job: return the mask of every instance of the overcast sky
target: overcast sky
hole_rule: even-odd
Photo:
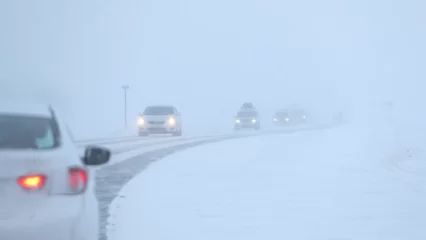
[[[392,99],[405,106],[420,103],[425,89],[425,63],[426,49],[425,18],[426,2],[421,0],[358,0],[354,1],[324,0],[302,0],[292,1],[270,0],[116,0],[12,0],[0,2],[0,93],[3,97],[34,98],[53,103],[63,110],[75,132],[80,136],[90,136],[115,131],[123,126],[123,84],[129,84],[129,124],[134,124],[136,115],[148,104],[172,104],[180,109],[189,127],[198,128],[231,126],[231,119],[242,102],[251,101],[268,117],[278,108],[291,104],[326,106],[338,103],[345,105],[351,103],[358,109]]]

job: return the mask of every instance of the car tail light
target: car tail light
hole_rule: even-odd
[[[69,171],[69,180],[70,194],[79,194],[85,192],[88,182],[88,174],[86,170],[81,168],[70,168]]]
[[[19,177],[17,181],[20,186],[25,189],[31,190],[35,190],[43,188],[45,184],[46,180],[46,176],[42,175],[29,175],[25,176]]]

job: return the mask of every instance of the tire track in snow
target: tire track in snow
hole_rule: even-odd
[[[218,138],[196,141],[198,142],[185,143],[148,152],[141,155],[116,164],[111,166],[107,166],[98,170],[96,174],[96,183],[97,181],[96,194],[99,202],[100,212],[100,233],[99,240],[107,240],[106,229],[107,221],[109,217],[115,217],[113,216],[109,216],[108,206],[118,194],[121,188],[131,179],[137,174],[138,174],[151,163],[166,156],[181,150],[209,143],[218,142],[232,138],[230,137],[225,137],[223,138]]]

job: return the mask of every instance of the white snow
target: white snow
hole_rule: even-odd
[[[148,239],[153,240],[250,240],[254,239],[331,240],[345,239],[364,240],[415,240],[426,239],[426,213],[425,166],[421,160],[422,152],[389,154],[385,151],[378,151],[361,131],[355,131],[347,126],[330,130],[305,132],[230,140],[225,142],[206,145],[179,152],[152,164],[149,168],[126,185],[111,205],[108,232],[110,240]]]

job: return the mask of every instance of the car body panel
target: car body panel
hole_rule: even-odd
[[[0,171],[0,189],[2,197],[0,197],[0,220],[11,219],[15,217],[21,218],[30,217],[38,214],[37,211],[43,211],[41,207],[46,200],[50,198],[54,198],[58,195],[64,194],[68,185],[67,179],[68,175],[68,166],[83,166],[74,161],[69,156],[59,149],[45,151],[45,150],[14,151],[0,151],[0,163],[2,167]],[[18,185],[17,180],[20,177],[35,174],[41,174],[47,177],[45,188],[33,192],[23,189]],[[76,204],[81,204],[82,197],[77,195],[74,199]]]
[[[49,197],[44,199],[37,204],[38,209],[29,214],[23,215],[19,217],[15,217],[10,219],[0,219],[0,239],[25,240],[23,239],[46,240],[62,239],[69,240],[76,240],[75,234],[85,234],[84,229],[80,229],[77,231],[76,227],[80,220],[80,216],[84,208],[82,203],[76,204],[75,196],[63,196]],[[87,225],[85,229],[90,228],[93,226]]]

